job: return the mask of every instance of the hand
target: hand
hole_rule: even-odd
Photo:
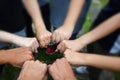
[[[53,64],[49,66],[49,72],[53,78],[55,80],[77,80],[75,78],[71,67],[65,58],[61,58],[63,59],[57,59]]]
[[[60,51],[62,54],[66,49],[70,49],[76,51],[80,51],[84,46],[84,44],[80,43],[81,42],[77,39],[75,40],[63,40],[57,47],[56,51]]]
[[[82,53],[76,52],[68,49],[64,52],[64,56],[70,64],[78,66],[76,65],[84,65],[85,63],[85,52],[84,54]]]
[[[47,47],[47,46],[51,41],[51,39],[52,33],[46,30],[41,30],[38,34],[37,32],[37,37],[39,41],[39,43],[41,48],[46,47]]]
[[[52,40],[56,42],[57,43],[58,43],[64,40],[67,40],[71,37],[73,29],[63,26],[61,26],[61,27],[54,31],[52,36]]]
[[[22,69],[22,70],[19,76],[18,80],[43,80],[47,71],[47,65],[42,63],[41,62],[37,60],[38,61],[26,61],[23,66]]]
[[[38,42],[36,38],[29,38],[21,37],[15,41],[15,44],[19,46],[22,46],[29,47],[29,48],[32,52],[36,52],[37,54],[38,50],[37,49],[39,46]]]
[[[34,60],[34,58],[31,51],[30,52],[29,48],[23,47],[14,49],[6,50],[6,53],[5,53],[7,57],[6,58],[8,63],[11,64],[16,67],[21,67],[25,61],[30,60]]]

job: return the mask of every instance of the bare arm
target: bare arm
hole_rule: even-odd
[[[120,13],[119,13],[115,15],[104,22],[96,27],[96,28],[84,35],[77,40],[81,40],[79,41],[83,42],[83,44],[87,45],[88,44],[102,38],[108,35],[116,30],[120,28]]]
[[[22,0],[24,5],[25,5],[25,7],[30,15],[34,23],[36,28],[39,29],[46,29],[42,18],[41,12],[39,8],[38,0]],[[40,27],[37,27],[38,26]]]
[[[53,41],[59,42],[63,40],[68,39],[70,38],[74,29],[76,23],[81,12],[83,8],[83,6],[85,2],[85,0],[70,0],[70,3],[66,18],[65,19],[65,20],[62,26],[61,26],[56,30],[54,31],[53,36]]]
[[[9,63],[8,62],[8,61],[6,57],[9,55],[7,55],[5,50],[0,50],[0,65],[3,64]]]
[[[36,38],[32,37],[34,38],[29,38],[23,37],[13,34],[10,33],[5,31],[0,30],[0,41],[3,42],[12,43],[18,45],[16,46],[20,46],[29,47],[30,50],[37,53],[38,52],[37,49],[39,46],[39,45]]]
[[[42,18],[41,12],[38,4],[37,0],[23,0],[23,2],[25,6],[33,21],[35,26],[36,35],[39,42],[40,47],[45,47],[50,43],[52,34],[48,31],[47,30]]]
[[[116,71],[120,71],[120,57],[108,56],[101,55],[91,54],[81,53],[77,52],[67,49],[64,53],[66,58],[71,64],[76,65],[84,65],[91,66],[104,69]]]
[[[117,14],[105,21],[101,24],[96,27],[96,28],[89,32],[85,34],[79,38],[75,40],[65,40],[60,43],[57,48],[57,50],[60,50],[60,52],[64,52],[66,49],[70,49],[75,51],[79,51],[87,45],[93,42],[106,36],[118,29],[120,28],[120,13]]]
[[[86,56],[85,61],[86,65],[92,66],[100,68],[105,69],[116,71],[120,71],[120,57],[106,56],[99,55],[91,54],[86,54]]]
[[[69,25],[65,27],[71,28],[69,26],[73,27],[74,29],[74,27],[81,12],[83,8],[83,6],[85,2],[85,0],[71,0],[70,3],[69,9],[67,15],[67,16],[64,22],[64,25]]]
[[[21,38],[21,37],[7,32],[5,31],[0,30],[0,41],[2,42],[15,43],[15,41],[18,41],[16,40]]]
[[[31,51],[26,47],[21,47],[19,48],[12,49],[6,50],[0,50],[0,64],[4,64],[8,63],[16,67],[21,67],[24,62],[28,60],[34,60],[34,58]]]

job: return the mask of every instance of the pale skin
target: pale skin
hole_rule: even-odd
[[[34,60],[34,58],[31,51],[30,52],[29,48],[25,47],[22,47],[13,49],[5,50],[0,50],[0,64],[7,64],[7,63],[12,65],[16,67],[20,67],[19,68],[23,66],[21,65],[23,65],[25,61],[30,60]]]
[[[47,72],[47,65],[45,64],[40,62],[40,61],[36,60],[36,61],[27,61],[24,64],[21,71],[20,74],[17,80],[45,80],[44,78],[45,78],[45,76]],[[47,80],[47,79],[46,80]]]
[[[0,30],[0,41],[3,42],[12,43],[18,45],[16,46],[20,46],[29,47],[29,48],[32,52],[36,52],[37,53],[38,52],[37,49],[39,46],[39,45],[36,38],[32,38],[22,37],[8,32]],[[4,36],[3,37],[3,35],[4,35]]]
[[[74,1],[76,0],[71,0],[70,5],[67,16],[65,20],[63,25],[53,33],[53,37],[52,34],[52,33],[48,31],[47,30],[43,21],[40,10],[39,11],[39,7],[37,1],[38,0],[29,0],[31,1],[27,0],[23,0],[23,2],[27,10],[31,16],[33,20],[35,27],[36,34],[37,36],[38,41],[39,39],[39,44],[41,48],[46,47],[47,47],[47,46],[50,42],[52,40],[56,42],[59,42],[65,39],[69,39],[70,38],[76,22],[81,11],[84,4],[85,0],[80,0]],[[69,27],[69,31],[68,29]]]
[[[49,66],[49,72],[53,78],[55,80],[77,80],[74,75],[74,74],[70,65],[65,58],[61,58],[63,59],[57,59],[53,64]]]
[[[93,54],[89,54],[76,52],[68,49],[64,52],[65,57],[68,61],[70,63],[73,65],[78,65],[76,66],[80,65],[84,65],[91,66],[95,67],[109,70],[116,71],[120,72],[120,57],[108,56],[99,55]]]
[[[105,21],[101,24],[96,27],[96,28],[89,32],[85,34],[79,38],[75,40],[65,40],[60,43],[57,48],[57,52],[59,50],[61,50],[59,51],[63,53],[66,49],[70,49],[75,51],[79,51],[87,45],[93,42],[106,36],[118,29],[120,28],[120,13],[117,14]]]
[[[64,40],[68,40],[71,36],[76,23],[78,18],[80,14],[82,9],[85,2],[85,0],[70,0],[70,3],[67,15],[65,20],[62,26],[61,26],[53,32],[52,39],[52,41],[54,41],[58,43],[59,42],[63,41]]]
[[[36,35],[39,42],[39,44],[41,48],[46,47],[47,47],[47,46],[50,42],[51,41],[52,33],[47,30],[42,18],[40,8],[39,10],[39,6],[37,0],[23,0],[23,2],[27,10],[32,18],[33,22],[35,26]]]

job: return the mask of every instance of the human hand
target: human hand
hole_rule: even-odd
[[[39,51],[37,49],[39,46],[38,42],[36,38],[31,38],[22,37],[18,38],[15,42],[16,45],[21,46],[27,47],[33,52],[37,53]]]
[[[34,60],[34,58],[31,51],[30,52],[29,48],[25,47],[21,47],[19,48],[7,50],[6,51],[5,55],[6,54],[7,63],[11,64],[16,67],[21,67],[25,61],[30,60]]]
[[[47,65],[42,63],[41,62],[37,60],[38,61],[26,61],[23,66],[20,74],[18,80],[44,80],[42,79],[46,80],[44,78],[46,74],[47,70]]]
[[[57,43],[58,43],[64,40],[67,40],[71,37],[73,29],[71,28],[69,28],[65,26],[61,26],[61,27],[57,29],[53,32],[52,39],[54,41]]]
[[[46,30],[42,30],[38,33],[37,34],[37,38],[39,41],[40,46],[41,48],[46,47],[47,47],[47,46],[51,41],[52,33]]]
[[[53,78],[55,80],[76,80],[73,73],[72,69],[70,65],[65,58],[61,58],[63,59],[57,59],[53,64],[49,66],[49,72]]]
[[[64,56],[70,64],[78,66],[76,65],[84,65],[85,63],[85,57],[86,59],[85,54],[77,52],[67,49],[64,53]]]
[[[57,47],[56,51],[60,51],[62,54],[66,49],[70,49],[76,51],[80,51],[85,45],[81,43],[78,39],[74,40],[63,40]]]

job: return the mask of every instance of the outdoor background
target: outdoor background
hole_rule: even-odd
[[[108,1],[109,0],[92,0],[92,3],[89,10],[87,15],[86,20],[82,29],[82,33],[84,33],[88,32],[92,23],[95,19],[101,9],[105,6]],[[0,80],[16,80],[18,74],[20,70],[20,69],[12,67],[11,65],[5,65],[5,67],[1,77],[3,78],[1,79]],[[59,58],[63,56],[59,54],[53,55],[48,55],[44,54],[45,52],[45,50],[43,49],[41,50],[40,50],[39,54],[35,55],[37,59],[42,60],[40,61],[46,62],[48,63],[49,61],[49,63],[54,61],[58,56]],[[111,80],[120,80],[119,75],[120,77],[119,73],[116,73],[108,71],[104,71],[102,75],[100,76],[103,77],[99,80],[108,80],[106,79]],[[77,75],[79,80],[89,80],[89,77],[85,76],[83,76]],[[51,79],[52,78],[48,79],[51,80]],[[42,58],[41,56],[42,54]],[[95,74],[94,72],[93,74]],[[107,75],[107,79],[106,77]]]

